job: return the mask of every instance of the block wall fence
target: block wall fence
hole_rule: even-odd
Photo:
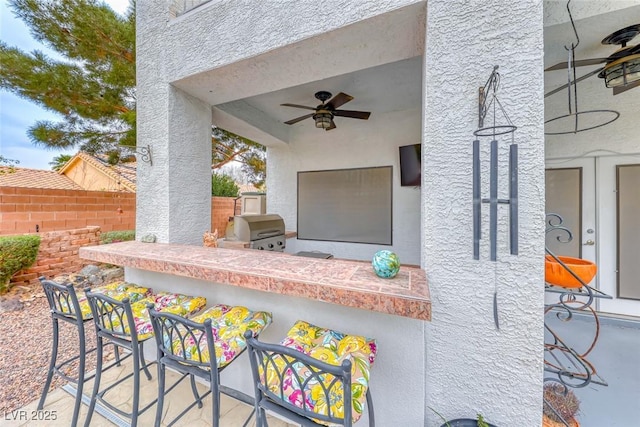
[[[45,189],[14,187],[0,187],[0,235],[4,235],[71,230],[93,226],[99,226],[101,232],[135,229],[136,197],[135,193],[76,190]],[[224,236],[229,217],[234,215],[234,198],[213,197],[211,205],[211,231],[218,228],[220,238]]]
[[[18,272],[10,280],[11,286],[18,285],[27,285],[31,283],[37,283],[37,277],[44,276],[49,279],[60,274],[77,272],[84,266],[92,262],[79,259],[79,248],[83,246],[99,245],[100,226],[92,226],[72,230],[37,233],[42,238],[35,264],[29,268]]]

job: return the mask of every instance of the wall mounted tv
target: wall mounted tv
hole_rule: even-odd
[[[399,147],[400,162],[401,180],[401,186],[421,186],[421,144],[411,145],[403,146]]]

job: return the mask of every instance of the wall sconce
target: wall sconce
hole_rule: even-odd
[[[140,160],[144,162],[148,162],[152,167],[152,157],[150,145],[145,146],[137,147],[136,146],[135,153],[135,154],[140,155]]]

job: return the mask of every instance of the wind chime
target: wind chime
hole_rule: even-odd
[[[512,255],[518,255],[518,173],[517,169],[518,155],[518,146],[514,142],[514,134],[517,128],[511,121],[497,97],[500,80],[497,66],[495,66],[489,78],[484,86],[479,88],[478,119],[478,129],[473,133],[476,138],[473,142],[473,233],[474,237],[473,252],[475,261],[480,259],[481,222],[482,204],[489,204],[489,223],[490,261],[497,261],[498,204],[505,204],[509,206],[509,221],[510,251]],[[509,174],[508,198],[499,198],[498,191],[498,167],[499,145],[498,136],[510,136],[511,143],[509,149]],[[489,198],[482,198],[481,163],[481,138],[490,138]],[[503,117],[498,121],[498,113]]]

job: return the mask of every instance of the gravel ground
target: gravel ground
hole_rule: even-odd
[[[21,286],[11,289],[6,295],[0,295],[0,413],[5,413],[20,408],[41,397],[45,381],[51,352],[52,338],[52,323],[45,295],[40,285],[36,284],[27,287]],[[74,326],[60,321],[60,330],[58,360],[63,360],[78,354],[78,331]],[[54,280],[70,279],[77,284],[76,288],[80,293],[90,279],[96,285],[103,281],[106,276],[110,282],[118,278],[118,271],[103,269],[91,276],[76,274],[60,276]],[[95,347],[95,331],[92,323],[88,322],[85,326],[88,348]],[[87,371],[95,369],[95,351],[87,359]],[[65,382],[55,375],[50,389],[61,387]],[[110,351],[105,351],[105,357],[110,358]]]

